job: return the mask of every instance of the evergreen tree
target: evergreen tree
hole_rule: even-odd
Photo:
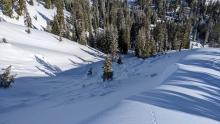
[[[190,20],[186,20],[186,21],[182,28],[183,28],[183,36],[182,34],[183,38],[183,48],[188,49],[190,45],[190,37],[192,30],[192,25]]]
[[[153,37],[150,38],[150,44],[149,42],[150,46],[149,44],[150,50],[150,55],[152,56],[156,54],[157,53],[156,49],[156,45],[155,41]]]
[[[118,40],[119,44],[120,52],[123,54],[127,54],[128,51],[130,47],[130,31],[129,27],[126,27],[122,28],[119,32],[119,42]]]
[[[151,49],[149,45],[149,41],[148,41],[149,39],[147,35],[146,34],[146,29],[143,27],[139,30],[137,39],[136,44],[136,48],[135,53],[136,51],[136,56],[142,58],[146,58],[150,56]]]
[[[55,17],[54,15],[54,19],[52,23],[52,33],[53,33],[59,36],[59,41],[62,41],[62,36],[63,38],[64,34],[68,33],[68,31],[66,31],[66,27],[64,17],[64,11],[63,13],[64,9],[64,1],[62,0],[58,0],[60,1],[56,1],[55,4],[57,9],[57,13]]]
[[[121,9],[119,9],[118,14],[117,24],[118,30],[118,41],[119,49],[122,54],[127,54],[128,51],[130,47],[130,43],[131,39],[130,40],[130,35],[131,25],[132,27],[131,19],[130,19],[128,10],[126,8],[124,11]]]
[[[88,38],[89,46],[90,46],[94,48],[96,47],[96,43],[94,35],[90,30],[89,35],[89,40]]]
[[[56,14],[57,18],[57,19],[59,23],[60,33],[59,31],[59,36],[62,37],[64,32],[65,32],[65,28],[64,13],[64,1],[63,0],[59,0],[57,1],[56,1],[57,15]]]
[[[34,4],[33,0],[30,0],[29,3],[29,4],[33,6]]]
[[[103,52],[107,54],[111,54],[112,55],[112,59],[115,59],[117,57],[118,47],[118,37],[117,28],[113,27],[113,25],[108,25],[105,29],[104,33],[98,34],[98,36],[96,42],[97,48]]]
[[[7,16],[12,17],[13,13],[12,6],[12,0],[2,0],[3,9],[2,7],[3,11],[3,14]]]
[[[60,30],[60,26],[59,22],[56,15],[55,17],[54,15],[54,18],[52,22],[52,30],[51,30],[53,34],[59,35],[61,31]]]
[[[157,47],[157,52],[163,52],[164,51],[164,47],[165,35],[165,28],[163,24],[162,23],[158,23],[155,28],[154,31],[154,38],[158,46]]]
[[[30,33],[30,28],[32,28],[32,20],[28,11],[26,7],[24,10],[24,23],[27,27],[29,29],[25,30],[28,32],[26,33]]]
[[[150,0],[137,0],[138,3],[141,7],[141,9],[144,9],[150,5]]]
[[[112,64],[112,60],[110,56],[107,56],[104,63],[104,67],[102,68],[104,68],[103,72],[104,70],[103,75],[103,81],[110,80],[114,79],[113,78],[113,73]]]
[[[97,34],[96,29],[97,31],[98,27],[100,27],[100,20],[99,16],[100,16],[98,7],[98,3],[97,0],[95,0],[91,10],[92,16],[91,21],[92,19],[92,26],[94,30],[95,36]]]
[[[176,32],[177,28],[176,30],[177,27],[175,22],[169,22],[167,25],[167,29],[168,41],[170,45],[170,47],[169,45],[170,49],[175,50],[176,48],[176,44],[175,46],[176,40]]]
[[[151,22],[152,24],[156,24],[157,22],[157,13],[155,12],[154,11],[151,17]]]
[[[73,4],[71,16],[72,16],[74,28],[76,30],[74,31],[76,35],[77,42],[79,42],[79,43],[84,45],[88,44],[86,40],[87,39],[86,32],[91,32],[92,29],[91,26],[92,25],[91,22],[92,19],[90,13],[90,9],[88,1],[84,0],[76,0],[71,4]]]
[[[52,0],[45,0],[45,8],[50,9],[52,4],[51,1]]]
[[[213,27],[213,29],[210,33],[209,41],[209,45],[212,47],[220,47],[220,22],[216,23]]]
[[[157,0],[157,12],[159,17],[163,19],[164,19],[165,13],[166,13],[164,3],[166,1],[162,0]],[[177,1],[178,1],[179,0],[177,0]]]
[[[112,24],[111,26],[110,29],[111,27],[110,31],[112,36],[110,37],[112,37],[111,41],[112,39],[110,47],[111,51],[110,49],[113,61],[115,58],[116,60],[118,49],[118,35],[117,28],[114,28]]]
[[[184,29],[180,24],[178,25],[179,27],[177,30],[177,35],[176,33],[177,37],[176,36],[177,39],[177,50],[181,51],[184,45],[184,41],[186,37],[186,36],[183,31],[184,31]]]
[[[12,85],[10,84],[13,83],[15,79],[15,75],[12,75],[11,72],[11,66],[7,67],[6,69],[2,69],[4,70],[3,74],[0,75],[0,87],[7,88],[8,88]]]
[[[79,43],[83,45],[87,45],[87,39],[86,32],[82,32],[80,36]]]
[[[205,37],[204,44],[203,45],[207,44],[209,39],[210,33],[212,31],[214,23],[212,18],[209,18],[209,19],[207,23],[207,28]]]
[[[20,15],[22,15],[24,10],[26,7],[26,0],[18,0],[18,4],[19,2],[18,6],[18,10],[17,11],[18,15],[22,16]]]

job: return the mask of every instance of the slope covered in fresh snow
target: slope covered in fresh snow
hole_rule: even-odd
[[[145,60],[136,58],[130,50],[128,55],[122,57],[123,65],[113,62],[114,80],[105,82],[102,81],[103,67],[103,54],[100,52],[87,46],[83,46],[63,38],[62,42],[58,41],[58,36],[48,33],[40,31],[47,27],[47,21],[53,19],[56,9],[47,10],[41,3],[37,4],[36,0],[34,0],[34,6],[30,6],[27,2],[27,8],[31,16],[33,23],[35,29],[31,29],[31,34],[27,34],[25,31],[23,15],[18,20],[9,18],[3,15],[0,9],[0,19],[4,20],[0,25],[0,73],[3,73],[1,69],[12,65],[12,73],[17,75],[15,82],[10,89],[0,89],[0,124],[174,124],[220,124],[220,49],[213,49],[209,48],[186,50],[180,52],[172,51]],[[200,44],[192,42],[190,48],[202,48]],[[88,75],[88,70],[92,70],[92,75]],[[131,4],[136,0],[128,0]],[[6,39],[7,43],[2,43],[3,39]],[[68,16],[67,11],[64,15]]]
[[[93,56],[96,52],[77,44],[66,41],[60,42],[50,34],[46,34],[36,31],[29,35],[24,33],[22,27],[17,26],[13,26],[11,31],[16,31],[21,33],[20,38],[23,40],[18,40],[8,37],[9,44],[0,44],[5,46],[0,49],[6,54],[1,54],[1,65],[7,63],[13,63],[17,64],[21,58],[28,58],[23,56],[27,56],[30,52],[32,59],[25,59],[14,69],[21,67],[32,66],[34,62],[38,63],[39,61],[33,61],[35,54],[43,58],[51,63],[55,66],[60,66],[67,62],[65,58],[73,57],[72,60],[82,60],[75,55],[86,56],[82,59],[88,60],[91,56],[93,62],[87,65],[79,66],[64,72],[59,72],[55,75],[51,77],[25,77],[17,78],[13,87],[7,90],[0,90],[0,123],[9,124],[51,124],[49,123],[58,124],[171,124],[169,123],[188,124],[198,123],[201,124],[220,124],[220,86],[219,82],[220,78],[220,49],[196,49],[179,52],[173,52],[145,60],[139,59],[131,55],[123,57],[123,65],[114,64],[114,80],[104,84],[101,77],[103,61],[95,62],[97,58]],[[39,37],[33,39],[41,38],[33,42],[25,38],[36,35],[40,33]],[[14,47],[29,50],[19,54],[19,50],[13,52]],[[91,67],[93,70],[93,75],[88,76],[87,73]],[[0,36],[11,36],[11,34],[1,32]],[[1,23],[1,27],[7,27],[12,24]],[[16,54],[23,55],[20,57],[16,57],[12,54]],[[54,60],[60,57],[64,57],[57,62]],[[60,44],[69,44],[65,48]],[[22,44],[22,41],[26,41],[26,45]],[[45,47],[44,42],[49,42]],[[38,41],[42,41],[40,46]],[[29,69],[29,73],[34,73]],[[6,50],[5,45],[8,47]]]
[[[99,115],[93,117],[84,123],[97,124],[140,124],[187,124],[220,124],[220,49],[198,49],[196,50],[189,51],[188,50],[189,54],[179,61],[168,68],[167,72],[172,74],[162,82],[159,86],[154,89],[129,97],[113,107]]]
[[[42,3],[42,0],[41,2],[37,2],[37,0],[33,0],[34,4],[33,6],[28,3],[30,2],[26,1],[26,3],[27,9],[29,13],[32,20],[33,29],[34,28],[39,30],[43,30],[47,28],[47,23],[48,21],[52,21],[54,17],[56,14],[56,10],[55,6],[53,9],[46,9]],[[24,16],[18,16],[18,15],[14,10],[13,18],[8,17],[3,14],[1,8],[0,10],[0,19],[3,19],[4,21],[19,25],[24,26]],[[68,12],[64,10],[65,17],[69,17],[70,16]]]
[[[12,65],[13,69],[13,73],[18,74],[18,77],[25,76],[53,76],[60,72],[67,70],[71,68],[77,67],[81,64],[85,64],[98,61],[101,59],[98,56],[99,52],[95,50],[71,41],[65,39],[61,42],[59,41],[57,36],[52,34],[41,31],[35,30],[31,30],[31,34],[27,34],[25,31],[25,27],[3,22],[0,22],[0,42],[4,37],[8,43],[0,43],[0,68],[4,68],[7,66]]]

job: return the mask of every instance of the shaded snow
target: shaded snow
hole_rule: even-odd
[[[220,68],[220,49],[198,49],[189,51],[189,54],[175,64],[176,70],[165,80],[156,88],[133,96],[121,101],[120,103],[99,115],[93,117],[85,123],[96,124],[113,124],[135,124],[139,123],[144,124],[168,124],[172,123],[185,124],[193,124],[197,123],[202,124],[220,124],[220,72],[219,74]],[[167,67],[172,70],[170,67]]]
[[[58,73],[53,77],[26,77],[18,78],[12,88],[7,90],[0,90],[0,123],[13,124],[40,124],[47,124],[51,123],[56,124],[114,124],[168,124],[172,123],[185,124],[192,124],[196,123],[205,124],[220,124],[219,112],[220,100],[219,96],[220,90],[219,77],[220,49],[195,49],[193,50],[185,51],[178,53],[173,52],[145,60],[139,59],[130,55],[123,57],[124,65],[118,65],[114,62],[114,80],[108,84],[108,87],[103,87],[103,83],[101,78],[102,72],[102,66],[103,62],[94,62],[88,65],[78,66],[73,69],[64,72],[62,71]],[[83,47],[73,43],[75,54],[77,51],[81,55],[81,51],[76,47]],[[68,51],[59,47],[56,51],[59,57],[59,50],[66,51],[62,55],[69,55]],[[88,77],[87,72],[92,66],[93,70],[93,75]],[[17,61],[17,59],[12,59],[4,58],[12,63]],[[37,56],[40,60],[47,54]],[[60,44],[60,42],[54,40],[55,44]],[[52,63],[58,67],[59,63]],[[47,48],[52,49],[53,44]],[[7,44],[9,47],[14,45]],[[64,58],[61,62],[65,63]],[[33,46],[34,43],[29,43]],[[50,61],[53,62],[51,57]],[[89,49],[84,47],[82,48]]]

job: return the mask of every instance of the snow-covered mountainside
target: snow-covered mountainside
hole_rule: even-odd
[[[104,124],[149,124],[216,124],[220,124],[220,56],[220,49],[197,49],[174,54],[170,54],[163,56],[160,60],[166,63],[168,59],[177,59],[176,56],[182,56],[182,58],[176,61],[168,66],[164,69],[160,68],[160,70],[164,70],[162,74],[157,76],[163,77],[162,81],[157,87],[152,89],[127,98],[121,101],[112,107],[86,121],[84,124]],[[144,66],[146,69],[155,67],[153,63],[149,60],[148,66]],[[151,80],[145,80],[145,83],[152,84],[157,83]]]
[[[54,17],[56,14],[56,10],[55,6],[53,9],[46,9],[42,3],[41,2],[37,2],[37,0],[33,0],[34,4],[33,6],[29,4],[30,3],[26,1],[26,3],[27,9],[29,13],[32,20],[33,29],[34,28],[39,30],[43,30],[47,28],[47,23],[48,21],[52,21]],[[15,24],[24,26],[24,16],[18,16],[16,12],[13,13],[13,18],[11,18],[3,14],[1,8],[0,11],[0,19],[2,19],[7,22],[9,22]],[[70,16],[69,12],[68,12],[64,10],[65,17],[69,17]]]
[[[35,30],[31,30],[31,34],[27,34],[25,31],[25,27],[3,22],[0,22],[0,42],[4,37],[8,43],[0,43],[0,68],[4,68],[7,66],[12,65],[13,69],[13,73],[18,74],[17,77],[26,76],[34,76],[55,75],[60,72],[72,68],[77,67],[81,64],[85,64],[95,62],[100,60],[100,57],[98,57],[98,54],[102,54],[93,49],[65,39],[61,43],[58,39],[58,36],[48,33],[41,31]]]
[[[18,16],[14,12],[14,19],[3,15],[0,7],[0,83],[2,83],[4,68],[11,66],[13,75],[16,75],[15,81],[10,88],[5,89],[0,87],[0,124],[220,124],[220,49],[203,47],[199,42],[191,42],[189,51],[185,49],[180,52],[175,50],[166,52],[164,51],[142,57],[153,56],[146,59],[141,59],[136,56],[134,52],[129,49],[128,54],[121,55],[122,61],[122,65],[112,61],[113,69],[103,66],[106,55],[99,51],[88,46],[84,46],[64,38],[60,41],[58,36],[44,31],[47,26],[48,20],[52,20],[56,12],[56,8],[52,9],[46,9],[41,3],[37,3],[38,0],[34,0],[34,6],[29,5],[26,1],[28,11],[32,19],[33,29],[30,29],[30,34],[27,33],[27,27],[24,26],[24,16]],[[113,71],[113,80],[103,81],[103,69],[108,71]],[[104,35],[100,42],[116,39],[114,35]],[[138,33],[139,39],[145,43],[137,46],[143,47],[151,43],[146,43],[146,39],[142,39],[143,35]],[[133,6],[136,0],[128,0],[129,4]],[[117,42],[111,46],[116,47],[116,53],[118,47]],[[65,18],[70,14],[64,10]],[[99,27],[97,30],[101,32],[106,31]],[[153,45],[147,47],[147,50],[152,49]],[[107,66],[111,66],[111,61],[109,61]],[[74,22],[74,27],[78,24]],[[176,35],[174,31],[171,35]],[[157,41],[158,45],[153,47],[160,47]],[[92,0],[90,1],[92,6]],[[126,34],[121,36],[127,36]]]
[[[114,80],[108,83],[103,83],[101,76],[103,62],[96,51],[69,41],[59,42],[56,36],[39,31],[34,31],[30,34],[26,34],[23,27],[5,23],[0,23],[0,28],[5,30],[5,32],[0,32],[0,38],[4,37],[8,40],[9,44],[0,44],[0,66],[13,65],[15,72],[23,76],[17,78],[13,87],[7,90],[0,89],[0,123],[7,124],[103,124],[168,124],[172,123],[185,124],[219,124],[220,118],[220,86],[219,82],[220,78],[220,49],[196,49],[179,52],[171,52],[167,54],[144,60],[128,55],[123,57],[123,65],[114,64]],[[54,76],[48,77],[32,77],[36,75],[47,73],[55,71]],[[93,75],[86,75],[91,67],[93,71]],[[82,65],[88,62],[90,64]],[[63,71],[67,69],[71,70]]]

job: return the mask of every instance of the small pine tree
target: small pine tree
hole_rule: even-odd
[[[30,0],[29,3],[29,4],[33,6],[34,4],[33,0]]]
[[[26,7],[24,13],[24,22],[28,29],[26,31],[29,35],[31,32],[30,33],[30,28],[32,28],[32,20],[28,11]]]
[[[10,84],[13,83],[15,79],[15,75],[12,75],[11,72],[11,67],[13,66],[10,66],[5,69],[2,70],[4,70],[3,74],[0,75],[0,87],[7,88],[8,88],[12,85]]]
[[[110,80],[114,79],[113,78],[113,73],[112,64],[112,60],[110,56],[107,56],[105,60],[104,67],[103,77],[103,81]]]

